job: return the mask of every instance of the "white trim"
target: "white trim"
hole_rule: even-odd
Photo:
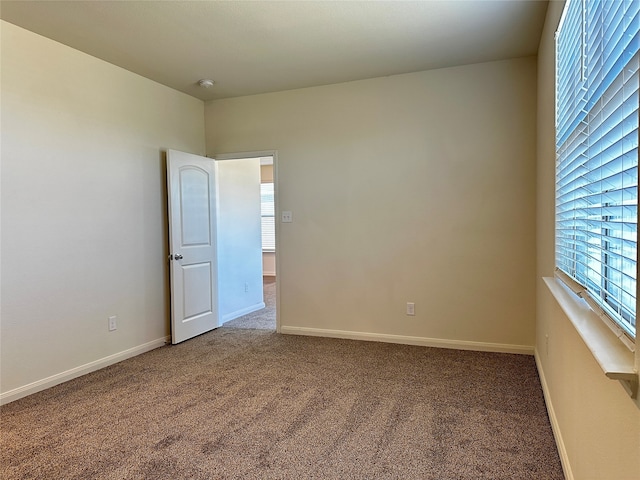
[[[237,310],[228,314],[223,315],[221,320],[223,324],[227,322],[242,316],[264,308],[266,306],[264,302],[260,302],[260,303],[249,306],[242,309]]]
[[[276,333],[281,333],[281,318],[280,314],[281,310],[281,286],[280,281],[281,277],[280,272],[282,272],[281,267],[280,222],[276,221],[275,224],[275,245],[276,249],[275,254],[275,262],[276,294]],[[279,163],[277,150],[273,150],[273,172],[274,194],[274,212],[276,216],[275,219],[280,218],[279,175]]]
[[[146,343],[108,356],[71,369],[51,376],[8,391],[0,394],[0,406],[46,389],[103,368],[120,362],[163,346],[170,342],[170,337],[166,336]]]
[[[275,162],[276,150],[263,150],[265,151],[260,151],[229,153],[218,153],[214,154],[212,158],[216,160],[226,160],[241,159],[260,158],[269,156],[274,157],[274,164]]]
[[[276,276],[276,272],[275,271],[271,272],[267,271],[263,271],[263,276],[271,277],[275,277]]]
[[[566,480],[573,480],[574,478],[566,448],[562,436],[559,424],[557,419],[544,373],[537,348],[534,350],[534,356],[541,384],[550,422],[558,451],[565,477]]]
[[[638,381],[639,377],[634,365],[635,361],[634,354],[602,320],[600,316],[592,309],[585,299],[578,296],[558,277],[543,277],[544,282],[559,305],[568,318],[606,376],[619,381],[632,398],[636,398],[638,391]]]
[[[555,33],[556,37],[561,31],[562,30],[569,6],[572,0],[566,0],[557,28]]]
[[[438,339],[434,338],[381,334],[365,332],[358,332],[301,327],[281,326],[280,333],[284,334],[314,336],[369,341],[373,341],[432,347],[466,350],[533,355],[534,351],[534,346],[520,345],[504,344],[458,340]]]
[[[576,295],[585,300],[590,307],[600,318],[605,324],[614,334],[630,351],[635,352],[635,347],[634,340],[627,336],[628,334],[613,319],[610,314],[606,312],[598,302],[586,288],[565,272],[556,267],[555,276],[563,283]]]

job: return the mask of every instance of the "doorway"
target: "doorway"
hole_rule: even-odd
[[[224,174],[224,170],[235,170],[234,165],[244,164],[246,168],[253,169],[256,164],[256,173],[259,177],[260,189],[258,203],[253,205],[259,209],[260,221],[260,242],[256,247],[259,251],[252,249],[249,255],[257,254],[261,256],[261,282],[264,307],[250,311],[225,320],[223,315],[223,327],[262,330],[279,331],[279,318],[277,310],[278,301],[277,252],[277,224],[276,220],[277,202],[277,174],[277,155],[274,151],[215,155],[219,174],[219,182],[224,182],[229,176]],[[241,238],[235,237],[233,243],[243,242]],[[254,198],[254,191],[252,186],[249,194]],[[242,203],[241,199],[236,198],[233,203]],[[224,185],[220,185],[220,191],[224,194]],[[235,196],[239,188],[234,188]],[[229,221],[236,221],[231,216]]]

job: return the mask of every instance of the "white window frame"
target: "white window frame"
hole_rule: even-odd
[[[571,277],[572,269],[565,263],[562,270],[557,268],[555,277],[544,278],[545,283],[607,377],[619,381],[632,398],[637,398],[639,388],[640,338],[637,334],[637,325],[634,329],[635,339],[612,318],[610,309],[597,292],[593,292]],[[588,14],[594,14],[593,6],[600,0],[567,0],[556,34],[556,146],[558,147],[558,130],[560,126],[558,120],[559,105],[562,101],[562,96],[558,95],[559,73],[558,37],[562,32],[563,25],[570,5],[582,9],[579,21],[570,22],[578,45],[572,44],[573,50],[568,54],[580,57],[579,63],[573,63],[575,70],[571,86],[579,89],[589,79],[589,70],[594,64],[589,61],[604,63],[606,59],[605,50],[596,51],[598,55],[593,55],[593,50],[588,50],[587,35],[593,35],[595,30],[589,30],[595,23],[584,23],[584,19],[594,20],[598,17],[585,15],[587,2],[594,2],[589,4]],[[637,42],[639,14],[628,16],[624,24],[625,29],[623,35],[627,33],[629,25],[633,25],[634,36],[628,37]],[[637,211],[638,203],[637,192],[634,205],[636,209],[635,216],[634,258],[635,264],[634,279],[638,278],[637,257]],[[579,105],[584,115],[592,113],[594,102],[574,102],[572,106]],[[556,263],[558,259],[558,182],[556,178]],[[637,142],[638,106],[635,102],[636,116],[631,118],[636,122],[635,145],[636,150],[634,159],[637,166]],[[637,55],[638,43],[632,43],[633,47],[627,58]],[[602,29],[598,33],[614,24],[607,16],[607,22],[601,22]],[[637,310],[637,281],[632,292],[635,298],[634,315]],[[635,95],[640,95],[637,84],[631,88]],[[608,218],[595,218],[603,224],[609,222]],[[611,206],[603,203],[600,206],[609,211]],[[638,0],[633,0],[633,9],[638,7]],[[631,5],[631,0],[624,0],[626,5]],[[608,248],[599,248],[607,254]],[[592,53],[591,57],[584,53],[588,51]],[[596,243],[597,247],[602,247],[603,243]],[[591,100],[586,94],[583,99]],[[638,182],[636,172],[635,187]],[[580,208],[590,208],[591,204],[587,203],[587,207]],[[605,236],[609,236],[608,232],[604,231]],[[583,253],[576,250],[576,255]],[[569,94],[576,93],[569,90]],[[588,247],[592,246],[584,243]]]
[[[275,186],[274,182],[263,182],[261,185],[261,218],[262,252],[275,252]],[[270,192],[266,192],[268,194],[270,194],[272,199],[270,208],[269,206],[265,210],[265,190],[269,190],[270,185]],[[265,224],[265,219],[271,218],[271,226]]]
[[[637,40],[632,40],[638,29],[636,24],[627,20],[627,14],[639,6],[631,2],[606,3],[600,0],[568,0],[556,36],[556,264],[560,277],[576,283],[586,298],[607,317],[611,318],[619,337],[626,335],[632,345],[637,334],[637,223],[638,65]]]

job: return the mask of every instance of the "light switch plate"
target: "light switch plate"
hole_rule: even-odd
[[[290,211],[284,211],[282,212],[281,213],[281,219],[282,223],[290,223],[293,221],[292,216],[292,212]]]

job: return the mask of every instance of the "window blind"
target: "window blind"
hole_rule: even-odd
[[[556,44],[557,75],[556,86],[556,266],[583,286],[591,296],[628,335],[636,337],[637,231],[638,195],[638,116],[640,0],[570,0],[566,5]]]
[[[261,210],[262,232],[262,247],[263,251],[275,251],[275,217],[274,194],[274,183],[261,183]]]

